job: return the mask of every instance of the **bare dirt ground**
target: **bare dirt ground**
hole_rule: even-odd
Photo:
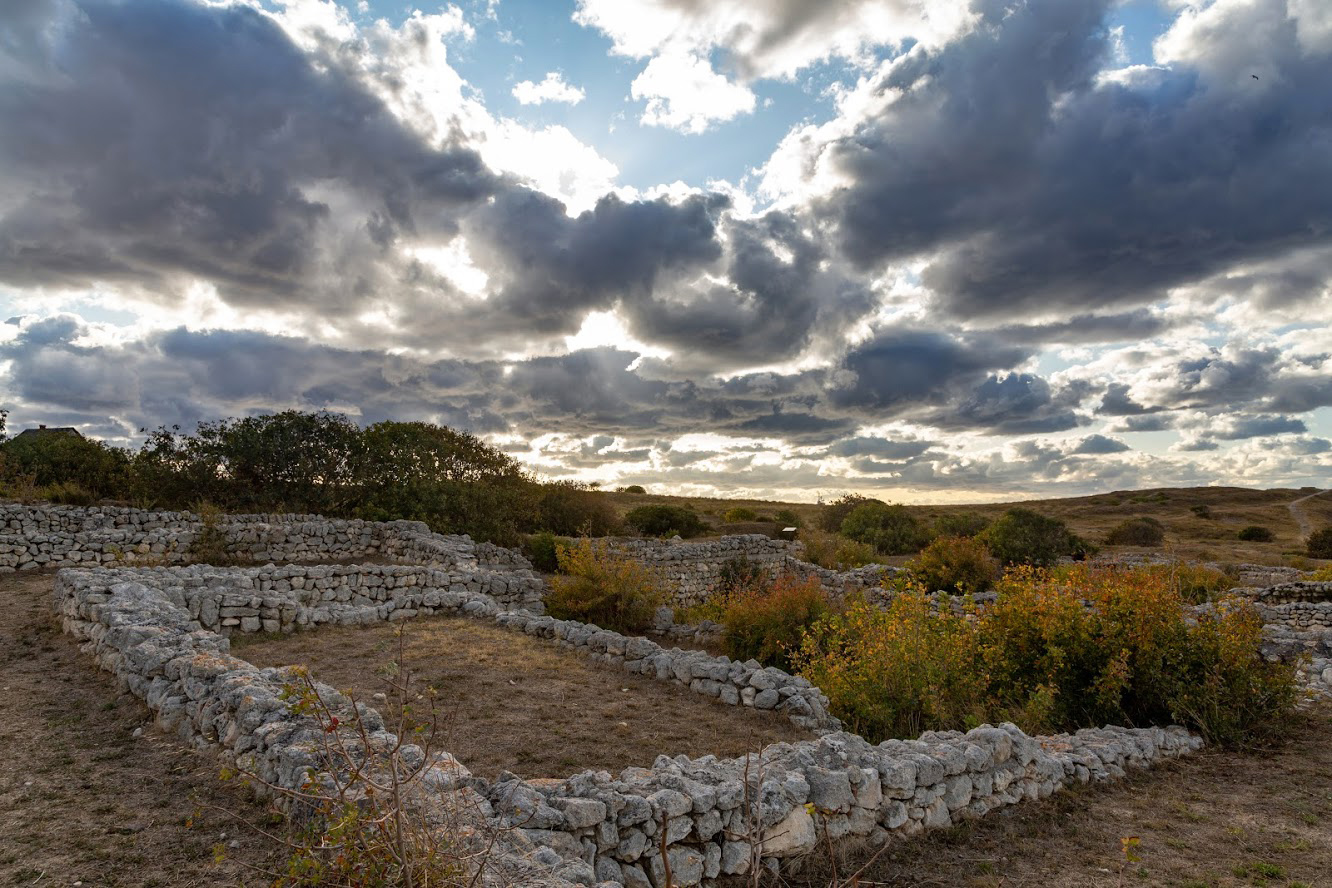
[[[55,622],[50,607],[52,573],[0,574],[0,747],[8,761],[0,771],[0,886],[190,886],[267,884],[244,866],[270,864],[270,845],[223,811],[230,811],[257,825],[265,812],[237,785],[218,782],[216,764],[151,725],[147,708],[134,698],[118,693],[110,676],[100,671]],[[226,858],[215,864],[215,847],[221,845]]]
[[[440,744],[476,773],[492,778],[505,769],[526,777],[563,777],[591,767],[617,773],[627,766],[650,766],[658,754],[738,756],[772,742],[808,739],[811,735],[775,713],[722,705],[678,686],[610,669],[553,643],[469,619],[436,617],[404,622],[404,663],[420,687],[436,687],[445,729]],[[262,666],[307,664],[315,677],[389,712],[371,696],[386,689],[375,670],[396,656],[395,624],[365,628],[343,628],[262,639],[234,637],[233,652]]]
[[[1287,507],[1298,526],[1300,536],[1306,537],[1312,533],[1315,529],[1313,522],[1305,511],[1304,505],[1314,498],[1323,496],[1331,491],[1319,491],[1301,497],[1290,502]]]

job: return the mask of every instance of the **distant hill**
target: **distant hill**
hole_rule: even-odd
[[[1304,538],[1297,515],[1289,508],[1292,501],[1303,500],[1297,507],[1313,527],[1332,526],[1332,492],[1315,495],[1317,488],[1260,490],[1235,487],[1193,487],[1119,491],[1091,496],[964,505],[923,505],[906,507],[920,518],[932,521],[942,515],[973,512],[994,518],[1013,506],[1022,506],[1065,521],[1073,531],[1102,547],[1108,530],[1128,518],[1150,516],[1161,522],[1166,528],[1165,548],[1189,559],[1280,564],[1304,551]],[[645,503],[668,503],[692,507],[720,532],[754,532],[757,526],[749,522],[743,530],[723,523],[724,512],[737,507],[751,508],[761,517],[775,518],[777,511],[788,510],[798,515],[804,528],[817,527],[820,505],[774,501],[671,496],[612,492],[608,494],[620,514]],[[1244,542],[1237,539],[1238,530],[1251,525],[1266,527],[1273,533],[1272,543]]]

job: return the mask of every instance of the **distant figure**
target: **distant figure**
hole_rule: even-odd
[[[1259,79],[1258,75],[1255,74],[1251,74],[1251,77],[1256,80],[1260,80]]]

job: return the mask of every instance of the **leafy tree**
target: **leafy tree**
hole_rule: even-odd
[[[881,500],[873,499],[854,493],[849,493],[823,506],[819,514],[819,524],[821,529],[827,532],[834,533],[839,532],[844,521],[854,509],[863,504],[874,503],[885,505]]]
[[[988,591],[993,585],[998,572],[998,566],[985,544],[973,537],[939,537],[930,543],[919,556],[907,565],[910,577],[928,592],[943,591],[952,594],[974,594]]]
[[[1003,565],[1026,564],[1041,566],[1052,566],[1060,556],[1078,554],[1086,551],[1086,544],[1071,533],[1063,521],[1047,517],[1028,509],[1014,508],[1007,511],[979,537]]]
[[[1325,559],[1332,558],[1332,526],[1328,526],[1314,532],[1306,539],[1307,557]]]
[[[633,528],[643,535],[664,537],[676,535],[686,538],[698,535],[706,530],[707,526],[699,516],[691,509],[679,506],[665,505],[644,505],[636,508],[627,513],[624,520],[625,524]]]
[[[58,486],[72,492],[80,488],[94,498],[117,498],[125,496],[129,488],[130,456],[125,450],[107,445],[99,441],[74,435],[49,434],[20,436],[3,444],[4,470],[5,480],[11,484],[22,477],[38,488]]]
[[[841,524],[841,534],[853,540],[872,545],[878,553],[886,555],[902,555],[917,552],[928,542],[928,534],[917,519],[902,505],[887,505],[877,501],[866,501],[855,507]]]
[[[280,413],[199,423],[195,435],[182,435],[177,427],[159,429],[148,437],[135,462],[146,494],[171,500],[179,506],[203,497],[233,511],[296,511],[338,515],[355,503],[360,493],[357,474],[362,464],[363,444],[359,428],[342,414],[324,412],[312,413],[291,410]]]
[[[1110,530],[1106,538],[1106,543],[1110,545],[1119,545],[1152,547],[1161,546],[1164,541],[1164,528],[1157,519],[1150,517],[1140,517],[1126,520]]]
[[[1241,529],[1237,534],[1237,538],[1242,541],[1265,542],[1272,542],[1274,538],[1272,531],[1266,527],[1255,525],[1250,525]]]
[[[564,535],[606,536],[616,533],[620,527],[620,521],[607,495],[579,482],[565,480],[540,485],[533,491],[534,505],[526,522],[535,530],[545,530]]]
[[[991,524],[989,519],[977,512],[949,513],[935,519],[934,528],[937,535],[942,536],[971,538],[981,533]]]
[[[515,460],[471,434],[423,422],[384,421],[364,430],[364,466],[358,474],[361,493],[361,517],[382,519],[404,518],[423,521],[439,533],[468,533],[479,539],[507,543],[516,542],[518,530],[530,521],[536,500],[535,487]]]

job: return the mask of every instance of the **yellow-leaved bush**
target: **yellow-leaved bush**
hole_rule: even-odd
[[[1050,571],[1015,569],[997,584],[998,600],[986,608],[954,614],[946,603],[932,609],[932,599],[919,588],[904,588],[884,610],[854,601],[844,613],[821,620],[806,634],[793,658],[794,667],[828,694],[835,714],[872,740],[910,736],[926,729],[964,729],[984,721],[1012,720],[1028,731],[1068,730],[1104,724],[1136,725],[1183,723],[1215,742],[1244,743],[1278,733],[1293,709],[1297,694],[1292,665],[1266,662],[1260,655],[1261,621],[1251,605],[1234,599],[1194,619],[1186,609],[1177,576],[1160,569],[1130,570],[1077,566]]]
[[[559,573],[550,580],[552,589],[545,600],[548,613],[556,618],[592,623],[603,628],[634,634],[643,632],[651,625],[655,610],[666,602],[665,586],[656,572],[635,560],[613,552],[604,544],[583,537],[572,546],[556,545]]]

